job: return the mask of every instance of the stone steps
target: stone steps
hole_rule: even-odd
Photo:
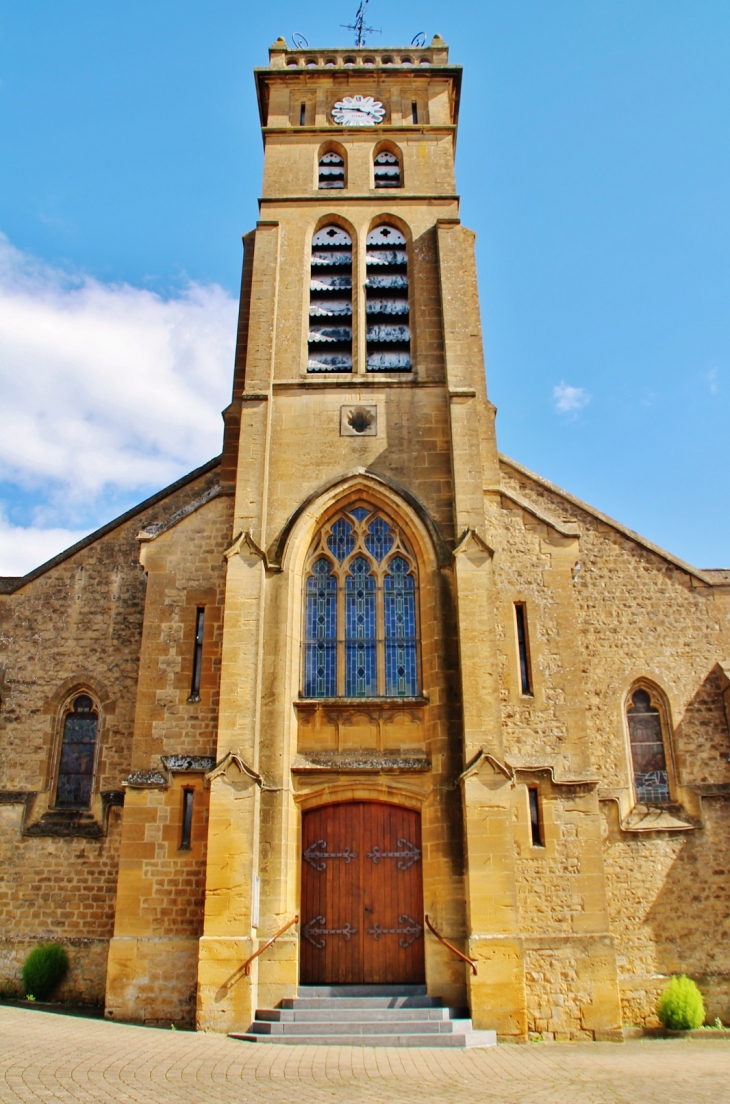
[[[351,1007],[334,1009],[330,1008],[260,1009],[256,1011],[256,1020],[283,1023],[330,1023],[334,1018],[343,1023],[355,1023],[365,1020],[373,1022],[379,1021],[390,1022],[437,1022],[469,1018],[468,1010],[433,1007],[417,1008],[409,1007],[368,1007],[361,1009]]]
[[[306,1045],[464,1047],[492,1046],[496,1044],[495,1031],[474,1031],[467,1010],[444,1007],[440,999],[429,997],[424,986],[334,986],[330,987],[301,987],[296,998],[285,998],[277,1009],[259,1009],[247,1032],[230,1032],[231,1038],[249,1042]]]
[[[442,1006],[439,1001],[427,996],[410,996],[412,997],[336,998],[285,998],[280,1003],[280,1009],[292,1010],[303,1009],[336,1010],[338,1013],[344,1009],[352,1009],[363,1010],[430,1009]]]

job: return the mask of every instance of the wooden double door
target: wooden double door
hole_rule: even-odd
[[[314,809],[303,814],[302,853],[301,959],[301,984],[418,984],[424,981],[423,902],[420,814],[391,804],[371,802],[348,802]]]

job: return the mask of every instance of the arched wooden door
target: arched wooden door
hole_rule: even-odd
[[[302,839],[301,984],[416,984],[424,982],[423,901],[420,815],[412,810],[377,802],[347,802],[304,812]]]

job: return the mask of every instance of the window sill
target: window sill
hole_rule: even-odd
[[[622,831],[629,833],[641,833],[657,831],[673,832],[687,832],[695,830],[699,825],[688,819],[687,814],[683,807],[674,803],[651,804],[637,803],[631,812],[620,825]]]
[[[23,835],[27,837],[86,838],[97,839],[105,835],[104,828],[96,819],[90,811],[88,807],[75,809],[66,807],[53,809],[44,814],[40,819],[24,828]]]
[[[399,705],[406,706],[410,708],[427,706],[430,702],[425,695],[406,697],[337,697],[299,698],[293,703],[297,709],[310,709],[317,706],[325,706],[329,708],[348,708],[357,707],[371,709],[390,709]]]

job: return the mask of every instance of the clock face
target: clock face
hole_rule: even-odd
[[[381,123],[386,113],[382,103],[370,96],[366,97],[359,95],[348,96],[336,102],[332,110],[332,116],[335,123],[341,126],[371,126]]]

